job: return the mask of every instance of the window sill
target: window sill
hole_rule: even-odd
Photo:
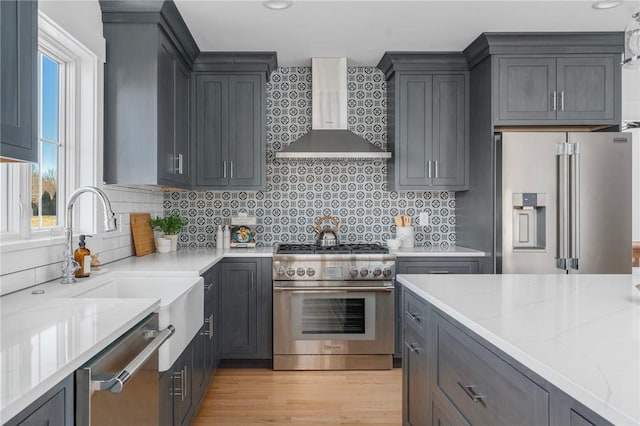
[[[39,237],[26,240],[25,239],[10,241],[4,241],[0,242],[0,254],[8,253],[36,248],[46,247],[59,245],[65,243],[65,239],[64,236],[48,236],[46,237]]]

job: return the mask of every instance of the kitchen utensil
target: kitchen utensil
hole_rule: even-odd
[[[411,226],[411,222],[412,220],[410,216],[408,215],[403,215],[402,218],[403,226],[406,227]]]
[[[130,216],[131,229],[133,237],[135,252],[136,256],[143,256],[154,252],[156,250],[153,231],[149,223],[150,217],[150,213],[132,213]]]
[[[396,237],[400,242],[400,247],[407,247],[411,248],[415,246],[415,240],[414,242],[415,237],[414,226],[408,226],[404,227],[396,227]]]
[[[396,226],[400,227],[403,226],[403,221],[401,216],[397,215],[395,216],[394,217],[394,221],[396,225]]]
[[[320,247],[338,245],[338,238],[337,234],[339,222],[338,219],[330,215],[325,215],[319,219],[315,227],[315,231],[318,233],[317,240],[317,245],[322,246]],[[321,225],[327,221],[331,221],[333,224],[333,230],[330,225],[326,224],[321,228]]]

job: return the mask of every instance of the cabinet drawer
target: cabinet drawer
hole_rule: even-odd
[[[432,398],[432,417],[433,415],[432,424],[434,426],[470,426],[470,425],[448,398],[442,394],[442,392],[436,389]]]
[[[438,316],[437,323],[437,373],[436,382],[438,387],[458,408],[464,417],[472,424],[534,425],[540,426],[549,424],[549,397],[547,392],[493,353],[443,319]]]
[[[399,265],[399,271],[403,274],[477,274],[479,269],[477,261],[421,261],[419,262],[406,262],[405,264]]]
[[[426,303],[411,292],[405,289],[404,293],[403,312],[403,317],[404,325],[414,330],[421,338],[426,338],[427,307]]]

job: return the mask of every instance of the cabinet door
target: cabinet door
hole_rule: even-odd
[[[207,335],[208,325],[205,323],[199,331],[194,340],[193,363],[193,370],[192,377],[194,394],[193,399],[194,404],[197,404],[200,400],[205,391],[208,384],[208,371],[206,367],[206,346],[209,339]],[[206,309],[205,311],[205,319],[206,317]]]
[[[256,280],[257,272],[257,262],[234,262],[221,264],[220,273],[221,297],[222,301],[221,314],[222,323],[221,338],[221,357],[226,358],[255,358],[258,349],[257,318],[258,309]]]
[[[189,125],[190,105],[190,72],[180,59],[175,59],[175,111],[174,164],[174,171],[173,180],[186,185],[190,183],[190,129]]]
[[[176,72],[175,65],[175,52],[169,40],[161,36],[161,40],[158,53],[158,96],[157,100],[158,118],[158,157],[157,155],[158,178],[169,182],[173,181],[176,170],[175,147],[175,115],[176,111],[175,98],[175,78]]]
[[[180,425],[189,424],[190,418],[192,414],[192,408],[193,392],[194,388],[193,383],[193,356],[195,343],[197,336],[185,350],[174,366],[173,375],[173,401],[174,407],[173,414],[174,426]]]
[[[43,425],[54,426],[70,426],[74,425],[74,392],[73,375],[66,378],[44,394],[20,413],[3,425],[8,426],[39,426]]]
[[[228,104],[228,77],[217,75],[198,75],[196,79],[196,109],[195,113],[196,127],[196,186],[227,186],[229,173],[228,166],[228,119],[229,115]]]
[[[426,342],[410,329],[404,328],[403,366],[403,425],[420,426],[429,424],[430,415],[429,410],[428,387],[429,385],[427,363]]]
[[[447,187],[464,187],[466,180],[465,172],[466,142],[466,112],[465,75],[433,75],[433,82],[433,173],[432,185]]]
[[[556,88],[556,58],[499,58],[499,78],[498,97],[499,107],[498,120],[516,120],[520,121],[529,120],[556,120],[557,96],[554,103],[554,92]]]
[[[595,120],[599,119],[611,121],[614,117],[614,57],[606,56],[607,57],[575,58],[561,58],[557,59],[558,120]]]
[[[262,185],[265,165],[265,148],[263,140],[264,126],[262,100],[262,77],[258,75],[230,75],[229,80],[229,124],[228,128],[229,160],[229,186],[243,188],[258,187]]]
[[[433,140],[432,124],[433,114],[433,77],[429,75],[405,75],[400,75],[399,88],[399,102],[397,114],[400,118],[398,133],[396,166],[398,170],[398,181],[395,189],[416,189],[423,188],[430,184],[433,171],[431,167]]]
[[[394,342],[394,358],[402,358],[403,346],[403,323],[402,318],[404,314],[402,298],[403,288],[402,284],[395,282],[394,304],[395,306],[395,326],[394,333],[395,331]]]
[[[2,0],[0,4],[0,65],[1,69],[0,76],[0,136],[0,156],[25,161],[38,162],[37,129],[37,57],[37,1],[28,1]]]

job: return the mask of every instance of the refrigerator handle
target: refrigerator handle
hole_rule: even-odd
[[[569,257],[569,267],[576,270],[579,270],[580,244],[580,147],[578,143],[569,145],[569,179],[570,193],[569,191],[570,202],[569,206],[570,210],[570,226],[569,230],[570,234]]]
[[[556,145],[556,184],[557,208],[556,251],[556,266],[558,269],[567,270],[568,244],[569,235],[568,234],[569,211],[568,206],[568,166],[567,143],[561,143]]]

